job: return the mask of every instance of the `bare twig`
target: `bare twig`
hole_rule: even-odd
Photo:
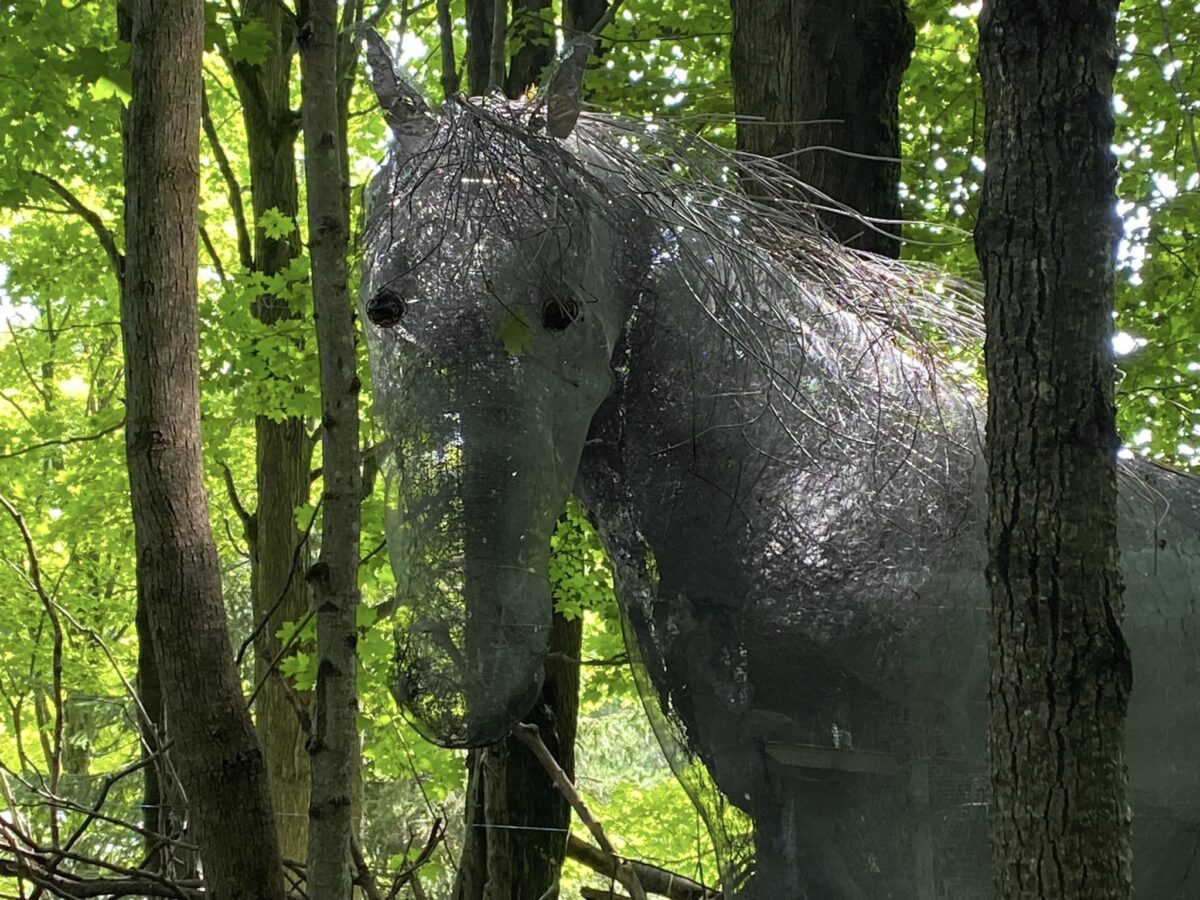
[[[434,821],[427,839],[421,851],[413,862],[394,876],[386,900],[394,900],[402,888],[407,884],[418,885],[417,872],[431,857],[436,848],[443,842],[446,834],[446,828],[444,819],[437,817]]]
[[[52,631],[52,697],[54,706],[53,729],[48,759],[50,790],[56,794],[61,772],[64,720],[63,665],[63,633],[57,605],[46,590],[42,580],[40,562],[32,536],[21,514],[6,498],[0,495],[0,504],[16,525],[21,534],[25,546],[28,568],[28,579],[33,590],[41,602]],[[56,847],[59,842],[59,819],[56,811],[52,811],[49,821],[53,843]]]
[[[315,611],[310,610],[297,624],[295,631],[290,640],[285,643],[271,660],[266,671],[257,683],[251,693],[246,699],[246,704],[248,708],[252,707],[255,699],[265,685],[267,680],[276,674],[275,670],[284,657],[298,644],[300,635],[305,627],[315,617]]]
[[[242,643],[235,658],[235,666],[240,667],[251,644],[261,633],[283,602],[291,585],[300,555],[304,550],[321,507],[321,502],[319,499],[304,531],[293,552],[292,564],[287,578],[272,606],[268,609],[255,625],[251,632]],[[263,682],[260,682],[251,698],[261,689]],[[278,656],[273,664],[277,664],[283,656]],[[305,623],[311,618],[311,614],[304,619]]]

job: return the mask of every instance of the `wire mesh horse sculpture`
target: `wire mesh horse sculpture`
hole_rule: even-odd
[[[795,197],[800,187],[771,162],[732,156],[678,129],[585,114],[571,132],[551,90],[548,105],[455,100],[436,113],[400,78],[376,38],[369,49],[374,81],[395,141],[370,193],[364,298],[377,414],[388,433],[389,546],[402,603],[393,692],[426,735],[447,746],[481,746],[500,739],[529,711],[539,688],[552,608],[547,572],[550,534],[571,491],[582,500],[609,548],[638,681],[673,762],[700,804],[724,860],[729,895],[802,899],[990,897],[983,782],[986,592],[977,398],[944,349],[977,341],[980,327],[970,303],[934,272],[853,253],[826,239],[804,203],[752,201],[731,180]],[[1129,639],[1137,673],[1128,731],[1139,892],[1157,898],[1200,897],[1197,851],[1200,700],[1194,588],[1200,574],[1200,507],[1195,482],[1148,464],[1131,464],[1123,479],[1121,522]],[[751,822],[754,863],[738,858],[737,822]]]

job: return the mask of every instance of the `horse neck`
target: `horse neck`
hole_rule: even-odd
[[[746,560],[759,555],[782,526],[809,536],[790,540],[790,566],[803,566],[812,561],[814,547],[846,523],[847,512],[875,496],[880,515],[856,525],[870,541],[884,540],[896,514],[910,518],[933,505],[947,510],[965,496],[973,434],[969,400],[941,387],[929,366],[904,354],[887,331],[837,308],[820,294],[776,273],[761,272],[752,284],[712,281],[709,296],[667,270],[636,307],[628,324],[621,397],[623,465],[644,530],[662,570],[693,590],[742,592],[747,586]],[[795,296],[778,296],[780,285],[796,284]],[[904,522],[923,533],[935,526]],[[947,470],[959,472],[946,484]]]

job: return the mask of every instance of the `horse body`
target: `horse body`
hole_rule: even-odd
[[[761,330],[796,347],[770,356],[792,370],[764,372],[717,317],[688,315],[696,291],[652,291],[628,335],[627,378],[591,427],[620,449],[584,453],[579,493],[592,502],[610,545],[623,543],[613,532],[633,526],[643,537],[659,576],[649,598],[622,598],[660,707],[668,710],[723,792],[755,821],[758,876],[744,889],[745,896],[833,898],[991,897],[987,844],[985,771],[987,606],[984,477],[975,396],[932,379],[923,362],[906,356],[867,323],[821,335],[828,308],[800,290],[787,306],[818,332],[791,334],[762,322]],[[1195,480],[1140,460],[1123,464],[1119,517],[1125,582],[1126,630],[1137,675],[1128,724],[1137,888],[1149,896],[1183,898],[1200,894],[1191,865],[1200,821],[1200,769],[1189,759],[1199,723],[1195,591],[1200,575],[1200,497]],[[835,386],[854,379],[850,359],[871,375],[887,403],[840,396]],[[809,385],[802,402],[785,403],[785,384]]]
[[[850,254],[815,231],[783,227],[770,211],[713,185],[691,192],[694,171],[673,182],[661,174],[675,167],[655,128],[586,117],[566,144],[539,133],[528,110],[494,100],[479,106],[457,102],[411,131],[396,127],[397,145],[371,191],[366,310],[403,305],[402,317],[369,329],[376,410],[391,439],[387,462],[390,550],[405,611],[397,635],[397,696],[429,736],[451,746],[479,745],[499,739],[525,714],[537,693],[552,606],[546,572],[549,535],[572,488],[592,513],[613,558],[627,630],[651,710],[754,824],[756,875],[739,889],[743,896],[817,898],[981,897],[990,890],[983,800],[986,597],[978,400],[923,338],[888,323],[910,302],[940,303],[903,266]],[[1200,896],[1188,854],[1195,843],[1200,717],[1193,589],[1200,571],[1200,509],[1194,482],[1143,464],[1123,479],[1121,518],[1128,634],[1137,675],[1128,728],[1131,783],[1139,831],[1138,891],[1162,898]]]

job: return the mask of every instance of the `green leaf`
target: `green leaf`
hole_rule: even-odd
[[[374,624],[378,616],[378,610],[372,607],[360,603],[356,608],[356,627],[360,629],[368,629]]]
[[[298,531],[305,532],[309,529],[312,523],[315,506],[310,503],[296,507],[294,511],[294,520]]]
[[[264,211],[258,220],[258,225],[269,239],[278,240],[292,234],[296,229],[296,223],[294,219],[281,213],[277,208],[273,207]]]
[[[532,351],[533,347],[531,329],[525,315],[522,311],[517,311],[506,317],[501,323],[497,331],[497,335],[508,353],[514,357],[520,357]]]
[[[237,34],[236,42],[230,49],[230,56],[236,62],[240,62],[253,66],[259,66],[265,61],[272,47],[273,37],[266,23],[260,19],[251,19],[243,23]]]
[[[88,93],[95,101],[101,101],[115,97],[124,105],[127,105],[131,97],[130,89],[107,76],[100,76],[89,88]]]

